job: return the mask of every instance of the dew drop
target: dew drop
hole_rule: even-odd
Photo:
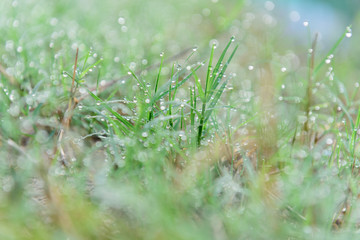
[[[121,25],[125,24],[125,18],[121,17],[118,18],[118,23]]]
[[[264,6],[267,11],[271,11],[275,8],[275,4],[271,1],[266,1],[264,4]]]
[[[128,30],[127,26],[122,26],[121,29],[122,32],[127,32]]]
[[[349,25],[346,29],[347,33],[345,34],[347,38],[353,37],[352,36],[352,30]]]
[[[254,66],[250,65],[248,66],[248,70],[252,71],[254,68]]]
[[[217,39],[211,39],[209,43],[210,47],[212,47],[216,48],[217,47],[219,43]]]
[[[333,144],[333,140],[331,138],[327,138],[326,140],[326,144],[329,145]]]
[[[290,20],[293,22],[298,22],[300,19],[301,18],[299,12],[295,11],[291,11],[289,15]]]

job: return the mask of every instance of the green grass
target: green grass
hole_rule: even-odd
[[[311,27],[303,27],[302,39],[294,39],[289,31],[294,25],[279,18],[275,26],[266,25],[262,20],[274,14],[246,1],[231,0],[221,1],[126,1],[64,0],[59,2],[25,0],[17,1],[3,0],[0,6],[0,111],[0,239],[359,239],[359,133],[360,121],[358,40],[356,34],[350,38],[349,32],[357,33],[357,20],[338,34],[339,40],[317,38]]]

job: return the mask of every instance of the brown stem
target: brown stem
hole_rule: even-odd
[[[5,68],[0,62],[0,72],[5,78],[9,80],[9,82],[13,85],[18,85],[18,83],[14,77],[7,73]]]
[[[312,90],[314,78],[313,74],[314,70],[315,60],[315,53],[318,36],[318,32],[317,34],[316,32],[315,37],[312,43],[312,49],[310,61],[308,76],[308,83],[306,95],[307,99],[307,102],[305,107],[306,115],[307,118],[305,123],[304,124],[304,131],[306,134],[308,138],[309,136],[310,127],[309,124],[310,111],[312,104],[312,98],[313,98],[312,94]]]

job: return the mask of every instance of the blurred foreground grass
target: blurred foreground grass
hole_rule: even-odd
[[[0,162],[0,239],[359,239],[359,123],[359,62],[355,20],[353,28],[344,26],[337,42],[319,37],[311,31],[311,24],[301,27],[300,39],[293,39],[286,20],[274,16],[272,3],[233,0],[221,1],[85,1],[5,0],[0,2]]]

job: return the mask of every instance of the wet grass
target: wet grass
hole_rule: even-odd
[[[0,17],[0,154],[0,239],[357,239],[359,232],[359,135],[360,116],[358,96],[358,48],[351,27],[345,27],[338,40],[326,39],[311,31],[311,23],[303,25],[302,41],[292,38],[292,32],[270,11],[244,1],[168,1],[72,1],[66,0],[55,3],[29,0],[0,2]]]

